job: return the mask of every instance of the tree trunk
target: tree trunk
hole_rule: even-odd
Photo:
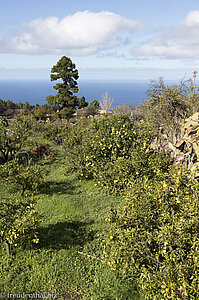
[[[24,195],[24,189],[21,189],[21,197],[25,196]]]
[[[10,250],[10,245],[8,241],[6,240],[4,240],[4,242],[6,245],[6,251],[7,255],[10,255],[11,251]]]

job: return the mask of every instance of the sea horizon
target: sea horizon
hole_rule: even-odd
[[[78,80],[78,85],[79,91],[76,95],[79,97],[85,97],[86,101],[90,102],[94,100],[100,101],[102,96],[104,95],[107,90],[110,98],[115,100],[113,102],[113,107],[124,104],[137,105],[144,102],[147,98],[146,93],[150,85],[150,81],[142,80],[98,80]],[[53,87],[58,82],[47,80],[32,80],[28,79],[24,80],[16,79],[17,80],[0,79],[0,99],[5,101],[10,100],[16,103],[20,102],[25,103],[27,100],[32,106],[37,104],[42,105],[47,104],[46,99],[47,95],[56,95],[57,91]]]

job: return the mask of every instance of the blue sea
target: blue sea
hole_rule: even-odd
[[[149,87],[150,82],[138,81],[78,81],[79,92],[77,93],[78,97],[84,96],[88,102],[95,100],[100,101],[103,94],[108,91],[110,98],[114,98],[113,107],[124,104],[129,104],[134,105],[139,104],[143,102],[147,99],[146,92]],[[5,100],[10,100],[16,103],[21,102],[23,103],[27,101],[32,105],[36,105],[37,104],[41,105],[46,104],[46,96],[56,94],[56,90],[52,89],[56,82],[41,80],[37,81],[37,80],[32,81],[28,80],[15,80],[0,80],[0,99]]]

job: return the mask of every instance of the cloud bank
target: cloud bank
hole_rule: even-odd
[[[199,59],[199,10],[194,10],[189,13],[182,24],[169,28],[165,31],[161,33],[154,36],[140,46],[137,46],[132,49],[132,55],[136,57],[139,56],[152,56],[150,57],[156,56],[165,58],[170,59]]]
[[[88,11],[83,11],[67,16],[62,19],[55,17],[41,18],[33,20],[27,23],[22,23],[22,32],[19,32],[10,39],[6,39],[6,37],[0,36],[0,52],[3,53],[38,54],[57,54],[66,53],[69,55],[89,55],[97,53],[102,50],[112,48],[126,43],[126,39],[120,32],[126,31],[132,33],[137,31],[143,28],[143,24],[137,21],[130,20],[112,12],[104,11],[96,13]]]
[[[7,37],[0,34],[0,53],[6,53],[33,54],[37,55],[44,54],[64,54],[70,56],[85,56],[95,54],[102,58],[107,57],[111,57],[136,60],[148,59],[152,57],[158,57],[166,59],[199,59],[199,10],[194,10],[189,13],[181,24],[162,30],[157,34],[157,30],[148,40],[145,35],[145,42],[140,42],[140,38],[144,38],[143,32],[141,30],[145,28],[143,24],[137,21],[129,19],[114,13],[106,11],[97,12],[85,11],[78,12],[60,19],[57,17],[39,18],[23,24],[20,32],[14,33],[12,37]],[[131,46],[131,42],[137,43],[131,50],[131,55],[120,53],[118,46],[125,46],[128,50]],[[129,40],[129,34],[140,34],[139,39]]]

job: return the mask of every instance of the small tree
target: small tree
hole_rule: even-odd
[[[38,106],[38,108],[37,106],[33,112],[36,118],[39,118],[37,119],[41,120],[41,118],[46,116],[46,107],[42,106]]]
[[[172,165],[169,169],[159,168],[155,154],[151,160],[151,167],[157,171],[155,177],[151,176],[138,177],[136,181],[132,181],[129,185],[129,189],[125,197],[116,209],[112,209],[108,218],[106,233],[103,237],[103,241],[108,265],[114,270],[119,271],[129,278],[135,278],[144,295],[144,299],[198,299],[199,293],[199,274],[198,265],[199,249],[198,245],[199,227],[199,188],[198,181],[192,178],[190,173]]]
[[[103,94],[101,98],[100,105],[102,109],[107,111],[111,110],[114,99],[114,98],[111,99],[108,93],[108,91],[106,91],[105,94]]]
[[[131,116],[133,112],[134,108],[135,109],[132,105],[128,104],[122,104],[124,105],[119,105],[114,108],[113,111],[114,114],[118,114]]]
[[[95,116],[98,112],[100,105],[98,101],[97,100],[93,100],[90,104],[86,109],[86,116]]]
[[[63,109],[63,115],[68,119],[72,116],[76,109],[85,107],[89,104],[86,102],[84,97],[78,98],[74,94],[78,93],[77,79],[79,78],[78,71],[74,63],[72,63],[71,59],[65,56],[63,56],[57,63],[57,64],[52,67],[51,72],[51,81],[59,80],[60,79],[64,81],[61,83],[57,83],[54,87],[55,90],[57,90],[57,95],[54,96],[52,95],[47,96],[46,101],[47,99],[48,104],[55,106],[58,109],[62,111]]]
[[[34,208],[35,201],[33,197],[13,198],[11,199],[0,199],[0,237],[6,246],[6,251],[9,256],[11,251],[10,246],[12,245],[17,246],[20,241],[25,238],[31,242],[38,243],[39,241],[36,231],[39,221],[38,215]]]
[[[170,142],[175,144],[177,139],[181,137],[181,123],[188,117],[199,110],[199,94],[197,91],[195,82],[196,78],[196,73],[194,73],[194,80],[183,81],[178,85],[166,85],[161,77],[158,82],[152,80],[150,89],[148,90],[149,100],[143,104],[142,108],[145,113],[145,124],[151,128],[163,142],[166,138],[166,143]]]
[[[30,130],[29,125],[27,121],[21,118],[13,119],[15,120],[8,120],[5,118],[1,118],[0,121],[0,158],[2,161],[4,163],[11,159],[13,159],[15,156],[21,149],[24,145],[24,144],[27,139],[29,131]]]
[[[27,241],[37,243],[39,242],[36,230],[38,226],[39,221],[39,217],[34,207],[36,202],[33,196],[38,187],[44,180],[45,176],[44,172],[41,167],[36,165],[32,165],[31,160],[29,161],[27,165],[19,164],[19,161],[15,160],[6,163],[0,167],[0,179],[3,184],[11,184],[12,188],[14,185],[15,195],[11,194],[8,199],[4,199],[0,198],[0,237],[6,245],[6,251],[9,256],[11,249],[11,245],[17,246],[20,243],[25,240],[26,244]]]
[[[44,182],[45,177],[45,173],[41,166],[37,165],[33,165],[31,160],[26,164],[20,164],[17,160],[13,160],[9,162],[8,162],[0,167],[0,180],[5,184],[14,184],[16,190],[20,190],[21,197],[22,196],[24,196],[25,191],[29,190],[32,194],[36,192],[38,187]]]

